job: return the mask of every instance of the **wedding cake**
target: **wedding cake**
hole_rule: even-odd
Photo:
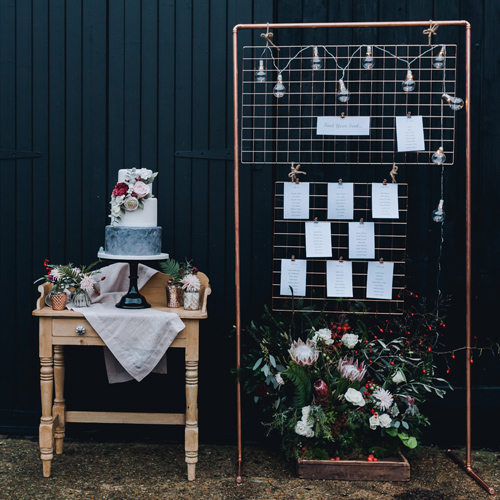
[[[157,225],[157,200],[152,193],[152,184],[157,174],[145,168],[134,169],[121,169],[118,173],[118,182],[113,190],[110,203],[111,204],[110,225],[106,226],[105,233],[105,253],[110,255],[131,256],[146,256],[157,255],[161,253],[161,238],[162,228]]]

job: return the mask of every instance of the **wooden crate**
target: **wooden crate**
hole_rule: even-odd
[[[323,479],[357,481],[410,481],[410,465],[404,456],[401,454],[397,457],[391,457],[372,462],[365,460],[342,460],[338,461],[324,460],[303,460],[299,459],[297,463],[297,473],[300,478],[309,479]]]

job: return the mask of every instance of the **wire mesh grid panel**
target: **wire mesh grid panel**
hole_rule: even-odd
[[[456,90],[457,45],[378,45],[374,46],[344,45],[340,46],[281,46],[279,51],[275,48],[249,46],[243,47],[242,82],[241,163],[287,163],[296,162],[304,164],[332,163],[349,164],[431,164],[433,155],[441,145],[447,157],[443,164],[454,164],[455,128],[455,112],[446,96],[453,98]],[[317,117],[339,117],[343,115],[349,117],[370,117],[369,136],[335,137],[317,134]],[[397,116],[422,116],[426,149],[420,151],[398,152],[395,121]],[[276,97],[273,92],[279,74],[284,88],[282,97]],[[409,69],[414,90],[403,90],[403,82],[408,79]],[[320,62],[313,70],[315,52]],[[371,64],[366,62],[368,50]]]
[[[366,299],[367,270],[369,260],[361,259],[352,260],[353,298],[341,299],[327,296],[327,260],[349,260],[349,220],[328,220],[328,182],[309,182],[309,195],[310,207],[308,220],[284,220],[284,182],[276,182],[275,187],[273,261],[272,306],[274,311],[291,310],[291,296],[280,295],[281,272],[282,259],[307,259],[306,292],[305,297],[297,297],[301,303],[301,309],[339,313],[356,311],[366,314],[402,314],[404,310],[405,267],[408,200],[408,184],[398,184],[398,219],[373,219],[371,197],[372,183],[354,183],[354,221],[374,221],[375,243],[375,262],[381,260],[394,263],[394,270],[391,300]],[[318,258],[306,258],[305,223],[316,220],[331,222],[332,259]]]

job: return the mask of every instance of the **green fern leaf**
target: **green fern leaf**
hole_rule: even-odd
[[[311,381],[306,371],[303,367],[294,364],[289,366],[287,370],[281,373],[284,375],[290,380],[295,387],[294,402],[295,407],[300,408],[308,405],[311,401],[312,393]]]

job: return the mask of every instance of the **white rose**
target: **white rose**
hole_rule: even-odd
[[[373,431],[374,430],[376,429],[378,425],[380,425],[378,416],[377,415],[373,415],[369,420],[370,427]]]
[[[324,345],[329,345],[333,344],[332,334],[330,330],[328,328],[324,328],[315,332],[313,339],[314,343],[318,343],[318,341],[322,341],[326,344]]]
[[[124,200],[125,196],[123,195],[119,196],[118,195],[115,199],[115,201],[118,205],[119,204]]]
[[[123,206],[124,205],[125,210],[130,211],[136,211],[139,205],[139,202],[137,198],[131,196],[125,199]]]
[[[361,393],[353,388],[349,388],[345,394],[345,399],[349,402],[350,402],[354,405],[360,406],[364,406],[365,405],[365,401]]]
[[[310,414],[311,407],[310,405],[302,408],[302,421],[306,423],[307,424]]]
[[[391,424],[392,420],[390,416],[387,414],[383,414],[378,417],[378,418],[380,426],[384,428],[389,428]]]
[[[280,373],[277,373],[275,376],[275,378],[279,386],[281,386],[284,382],[282,377]]]
[[[142,180],[147,180],[151,177],[153,173],[152,170],[146,169],[147,168],[142,168],[137,171],[138,177],[140,176]]]
[[[298,421],[296,425],[295,432],[300,435],[307,437],[313,437],[314,435],[314,431],[306,424],[301,420],[302,421]]]
[[[358,342],[358,335],[354,334],[344,334],[341,339],[343,344],[348,348],[354,348]]]
[[[406,378],[403,372],[399,370],[398,370],[394,376],[392,377],[392,381],[396,384],[403,383],[401,382],[406,382]]]
[[[120,207],[119,205],[115,205],[113,208],[114,215],[115,217],[119,217],[121,212]]]

